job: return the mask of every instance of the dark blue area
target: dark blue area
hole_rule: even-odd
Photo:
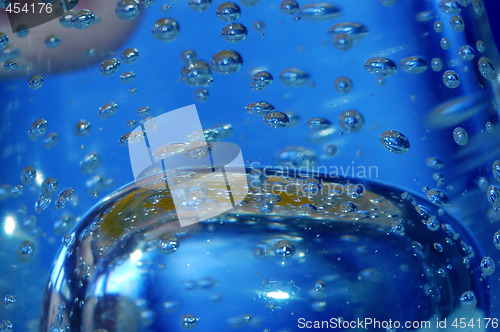
[[[489,23],[495,39],[496,45],[500,45],[500,21],[498,18],[498,14],[500,10],[500,2],[497,0],[484,0],[484,3],[486,7],[488,15]]]

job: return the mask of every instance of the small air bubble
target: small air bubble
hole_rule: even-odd
[[[31,77],[28,82],[28,85],[31,90],[37,90],[42,87],[44,80],[42,76],[40,75],[35,75]]]
[[[463,146],[467,144],[468,142],[468,135],[465,129],[461,128],[462,127],[458,127],[454,129],[453,134],[453,138],[456,143],[461,146]]]

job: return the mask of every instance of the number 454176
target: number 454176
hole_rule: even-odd
[[[27,13],[38,14],[46,13],[48,14],[52,13],[52,4],[50,3],[38,2],[40,3],[32,3],[30,4],[26,3],[22,4],[18,3],[9,3],[5,10],[6,10],[6,12],[15,14],[24,13],[29,14]]]
[[[482,328],[480,327],[487,328],[489,327],[494,328],[498,328],[499,326],[498,318],[479,318],[475,319],[471,318],[472,319],[460,318],[455,318],[452,323],[453,328],[467,328],[465,327],[474,328]]]

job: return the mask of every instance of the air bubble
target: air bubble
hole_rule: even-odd
[[[120,0],[116,5],[115,10],[116,16],[120,19],[124,21],[130,21],[135,19],[139,16],[140,12],[139,2],[136,0]]]
[[[9,39],[7,35],[1,32],[0,33],[0,51],[2,50],[8,45]]]
[[[437,252],[442,253],[443,251],[443,246],[439,243],[435,242],[433,245],[434,248]]]
[[[137,114],[138,116],[143,117],[149,114],[151,110],[149,106],[143,106],[138,109]]]
[[[42,118],[35,121],[30,127],[28,131],[28,135],[31,140],[36,140],[38,139],[45,134],[46,130],[47,130],[48,124],[47,120],[46,120]]]
[[[16,301],[15,297],[13,295],[9,294],[4,297],[5,308],[8,309],[8,310],[13,308]],[[3,329],[0,329],[0,331],[3,331]]]
[[[345,51],[349,50],[352,46],[352,41],[348,34],[341,33],[335,35],[333,42],[336,49],[341,51]]]
[[[37,175],[35,168],[31,166],[27,166],[22,170],[20,178],[21,182],[23,185],[27,185],[32,183],[36,177],[36,173]]]
[[[438,33],[441,33],[443,30],[443,25],[441,21],[435,21],[433,25],[434,31]]]
[[[490,185],[488,188],[487,193],[487,199],[491,206],[495,209],[496,209],[500,208],[500,188],[494,185]]]
[[[278,154],[277,161],[279,165],[301,168],[309,169],[317,165],[318,160],[315,152],[311,150],[304,147],[297,147],[293,146],[282,149]]]
[[[474,58],[474,52],[473,48],[468,45],[464,45],[466,46],[462,46],[459,50],[458,53],[461,59],[465,61],[472,61]]]
[[[197,12],[202,12],[207,10],[210,6],[212,2],[212,0],[189,0],[189,7],[193,10]]]
[[[153,36],[158,40],[163,41],[172,41],[178,36],[180,28],[178,22],[171,18],[163,18],[156,21],[153,26],[152,29]]]
[[[425,10],[427,11],[422,11],[418,13],[417,13],[416,17],[415,17],[418,22],[422,22],[424,23],[432,20],[436,18],[437,16],[435,12],[431,10]]]
[[[467,144],[468,142],[468,135],[465,129],[461,128],[462,127],[458,127],[454,129],[453,134],[453,138],[456,143],[461,146],[463,146]]]
[[[13,331],[14,326],[11,322],[7,320],[4,320],[0,322],[3,330],[0,331],[10,332],[8,331]]]
[[[480,72],[482,76],[488,80],[493,81],[496,79],[496,72],[494,67],[492,63],[489,58],[485,57],[481,57],[478,62],[478,67]]]
[[[390,76],[396,73],[397,69],[397,65],[391,60],[387,58],[379,57],[369,58],[365,63],[365,68],[368,72],[377,76]]]
[[[323,129],[327,128],[331,126],[331,122],[329,120],[322,118],[310,118],[312,119],[308,119],[306,124],[309,128],[316,129]]]
[[[461,294],[459,301],[460,301],[460,306],[464,309],[469,311],[475,309],[477,304],[477,301],[475,293],[471,291],[467,291]]]
[[[406,73],[415,74],[419,74],[425,71],[426,70],[428,66],[426,61],[422,58],[415,56],[411,56],[406,58],[401,61],[401,67]]]
[[[59,210],[64,208],[71,199],[73,198],[74,190],[73,188],[68,188],[61,192],[57,198],[56,202],[55,203],[55,208]]]
[[[130,64],[136,62],[139,56],[139,53],[137,49],[133,48],[127,48],[129,49],[125,49],[121,54],[121,59],[123,63]]]
[[[253,27],[256,31],[260,32],[264,30],[266,26],[266,24],[262,21],[256,21],[255,23],[254,21]]]
[[[476,43],[476,49],[480,52],[482,53],[485,52],[486,48],[485,42],[481,40],[478,40]]]
[[[83,137],[89,134],[89,133],[91,129],[91,123],[85,120],[82,120],[78,122],[77,123],[74,128],[75,135],[79,137]]]
[[[496,232],[493,236],[493,243],[496,249],[500,250],[500,230]]]
[[[209,91],[205,89],[197,89],[194,94],[194,98],[198,101],[203,102],[207,100],[209,96]]]
[[[499,183],[500,181],[500,160],[497,160],[493,162],[492,167],[492,172],[495,178]]]
[[[463,19],[459,16],[453,16],[450,20],[450,24],[454,31],[461,32],[464,30],[464,23]]]
[[[444,184],[445,178],[444,180],[444,175],[442,173],[436,172],[437,173],[433,173],[432,177],[436,182],[437,185],[440,186]]]
[[[210,144],[203,140],[195,141],[188,144],[185,149],[185,155],[192,159],[201,159],[209,155],[210,151]],[[208,195],[208,191],[204,188],[191,187],[193,188],[189,188],[189,194],[192,195],[188,198],[193,201],[187,204],[192,204],[201,205],[206,199]]]
[[[329,144],[324,147],[323,152],[324,156],[329,158],[334,157],[337,153],[338,149],[337,148],[334,144]]]
[[[289,258],[294,255],[295,250],[294,246],[290,241],[286,240],[282,240],[277,242],[274,246],[275,255],[283,259]]]
[[[288,126],[289,120],[288,116],[284,113],[276,111],[273,111],[268,113],[264,116],[264,121],[267,126],[274,128],[280,128]]]
[[[84,9],[77,12],[73,15],[71,17],[71,23],[74,28],[79,29],[85,29],[91,26],[95,21],[95,16],[92,11],[91,11],[87,9]]]
[[[58,180],[52,177],[48,177],[50,178],[45,179],[42,184],[42,192],[44,196],[51,196],[54,194],[58,187]]]
[[[353,110],[349,110],[344,112],[340,115],[338,119],[340,127],[344,130],[351,133],[356,132],[358,132],[363,127],[364,123],[364,119],[362,115],[362,114],[357,111]]]
[[[161,236],[159,240],[159,251],[164,254],[170,254],[174,253],[178,250],[179,246],[179,241],[178,237],[174,234],[169,234],[169,233]]]
[[[22,263],[26,263],[30,261],[33,257],[35,253],[35,245],[30,241],[25,241],[20,244],[20,245],[17,250],[16,255],[17,259]]]
[[[432,70],[437,72],[441,71],[443,67],[443,63],[442,63],[441,59],[437,58],[433,58],[431,61],[431,66]]]
[[[131,83],[135,80],[136,76],[135,72],[131,71],[129,71],[120,75],[120,78],[123,83]]]
[[[44,148],[49,149],[53,148],[57,143],[58,141],[58,134],[54,132],[52,132],[48,134],[43,138],[42,143],[44,147]]]
[[[443,13],[448,14],[456,14],[460,13],[461,9],[460,5],[455,1],[453,0],[443,0],[439,3],[439,7]]]
[[[353,40],[359,39],[363,37],[368,33],[368,29],[362,24],[355,22],[344,22],[335,24],[329,29],[329,33],[334,35],[339,34],[344,34],[349,36]]]
[[[186,314],[181,317],[180,324],[183,328],[190,329],[194,328],[197,324],[198,320],[199,319],[194,316],[189,314]]]
[[[103,61],[100,66],[100,74],[103,76],[107,77],[113,75],[118,70],[120,66],[120,62],[116,58],[112,58]]]
[[[340,204],[339,208],[341,212],[345,213],[349,213],[354,212],[357,210],[357,206],[354,203],[350,202],[344,202]]]
[[[443,83],[449,88],[457,88],[460,84],[460,78],[458,74],[456,72],[452,70],[447,70],[449,71],[444,72],[442,76]]]
[[[211,66],[214,71],[224,74],[228,74],[233,73],[239,70],[242,66],[243,60],[240,54],[235,51],[227,49],[229,50],[224,50],[217,53],[212,57],[211,62]]]
[[[309,80],[309,75],[304,71],[298,68],[290,68],[283,70],[280,74],[280,79],[282,83],[288,86],[296,87],[301,86],[307,83],[308,78]]]
[[[494,261],[491,257],[487,256],[485,256],[482,260],[480,264],[482,275],[486,276],[490,276],[494,273],[495,269],[495,265]]]
[[[443,37],[440,41],[440,45],[443,50],[448,50],[450,47],[450,42],[448,38]]]
[[[431,189],[426,192],[426,195],[429,201],[437,206],[443,207],[444,206],[448,206],[449,204],[449,198],[445,192],[438,189]]]
[[[439,221],[435,218],[433,217],[429,217],[425,222],[426,227],[431,231],[435,231],[439,230],[440,226],[440,225]]]
[[[98,153],[94,152],[91,152],[83,157],[83,158],[80,162],[80,169],[83,174],[89,174],[97,170],[101,162],[101,159]]]
[[[180,55],[180,60],[186,65],[192,64],[198,61],[197,53],[193,50],[191,49],[190,49],[183,51]]]
[[[44,42],[47,47],[53,49],[53,48],[57,48],[61,43],[62,42],[62,38],[58,35],[55,35],[53,34],[46,37]]]
[[[253,90],[257,90],[257,91],[261,90],[266,86],[272,83],[273,81],[273,76],[268,72],[262,71],[253,75],[253,78],[254,82],[252,82],[250,86]]]
[[[252,102],[245,106],[245,111],[250,114],[254,115],[263,116],[275,110],[274,106],[266,102],[262,101],[258,101],[256,102]]]
[[[247,36],[248,31],[244,25],[239,23],[230,23],[223,28],[222,33],[221,33],[224,40],[231,42],[240,42],[244,40]]]
[[[50,204],[52,200],[52,196],[46,196],[42,194],[41,194],[38,199],[35,203],[34,209],[36,213],[40,213],[44,211]]]
[[[401,154],[399,153],[404,153],[408,151],[410,147],[410,143],[407,137],[403,134],[395,130],[388,130],[383,132],[380,136],[380,141],[383,147],[391,152]]]
[[[43,78],[41,75],[35,75],[31,77],[28,82],[28,85],[31,90],[37,90],[42,87],[44,79]]]
[[[108,118],[114,115],[118,109],[118,105],[116,103],[112,102],[111,102],[104,105],[99,108],[99,112],[98,114],[100,118]]]
[[[218,18],[224,21],[233,21],[239,18],[241,13],[241,9],[240,8],[237,4],[230,2],[225,2],[218,6],[216,10],[216,14]]]
[[[21,196],[24,190],[24,187],[21,185],[17,185],[11,189],[11,193],[13,197],[17,197]]]
[[[17,68],[17,62],[15,60],[11,59],[6,61],[5,61],[4,65],[4,69],[8,71],[11,71]]]
[[[316,22],[329,20],[333,18],[338,17],[341,13],[340,8],[332,4],[324,2],[314,2],[316,3],[311,3],[304,6],[300,9],[300,16],[307,20],[314,21]]]
[[[202,60],[184,66],[181,72],[181,76],[183,81],[187,84],[191,86],[203,86],[207,87],[213,84],[213,80],[210,65],[204,61],[200,61]]]
[[[430,157],[426,159],[426,165],[431,168],[438,169],[442,168],[444,164],[442,160],[436,157]]]
[[[131,143],[135,143],[144,140],[144,137],[143,132],[130,132],[121,136],[121,137],[119,140],[120,144],[125,145],[127,145]]]
[[[280,10],[283,14],[288,15],[294,15],[298,12],[299,8],[299,4],[295,1],[293,0],[285,0],[281,2],[280,6]]]
[[[333,85],[335,90],[339,93],[342,94],[346,94],[350,92],[352,88],[353,85],[351,80],[349,78],[345,77],[341,77],[335,80]]]

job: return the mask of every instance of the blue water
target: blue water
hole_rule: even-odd
[[[21,226],[24,217],[17,211],[25,205],[28,216],[35,215],[33,207],[40,192],[33,186],[25,186],[23,196],[0,201],[1,224],[4,228],[8,215],[18,220],[16,232],[13,237],[0,232],[1,261],[3,265],[0,283],[0,295],[15,294],[16,303],[13,309],[0,311],[0,320],[7,319],[14,323],[16,331],[23,331],[27,321],[34,325],[39,316],[42,291],[63,235],[54,233],[53,224],[66,212],[77,218],[85,214],[103,197],[133,180],[127,147],[118,143],[119,138],[130,130],[125,125],[129,120],[138,119],[136,112],[140,107],[149,106],[153,117],[195,102],[204,128],[226,123],[233,125],[233,135],[226,139],[239,145],[246,160],[263,165],[275,165],[278,151],[288,146],[305,146],[320,155],[326,141],[319,143],[308,142],[306,120],[312,117],[324,117],[336,124],[340,111],[350,108],[359,110],[366,119],[362,132],[335,136],[332,140],[340,150],[334,159],[320,160],[320,165],[331,167],[374,166],[379,171],[369,179],[419,193],[423,185],[435,186],[431,175],[437,171],[425,166],[426,157],[437,155],[445,161],[445,186],[453,184],[454,190],[446,190],[453,203],[447,210],[469,227],[485,252],[499,261],[491,239],[498,227],[489,220],[498,220],[497,216],[487,213],[490,207],[482,192],[478,192],[475,180],[478,176],[492,177],[488,165],[498,154],[498,136],[484,136],[472,149],[471,156],[461,156],[448,128],[426,133],[424,115],[433,107],[453,97],[485,92],[477,86],[474,72],[461,72],[462,86],[454,90],[428,83],[440,81],[442,74],[429,69],[418,77],[399,72],[386,80],[384,87],[376,86],[377,77],[367,73],[363,66],[367,58],[384,54],[397,62],[404,57],[418,54],[428,59],[447,54],[436,46],[436,36],[422,36],[429,31],[434,34],[431,23],[417,24],[400,13],[429,9],[427,2],[411,3],[398,1],[382,15],[376,15],[371,6],[360,6],[350,2],[342,5],[346,13],[340,20],[362,20],[373,34],[356,42],[346,54],[334,49],[327,31],[338,20],[322,22],[294,21],[294,17],[279,14],[278,1],[255,7],[242,6],[241,22],[249,29],[247,40],[231,45],[220,37],[220,30],[227,24],[214,17],[215,2],[207,12],[195,13],[183,2],[176,1],[169,12],[161,12],[159,3],[144,11],[136,29],[118,49],[111,52],[109,57],[119,57],[122,50],[131,47],[139,49],[139,61],[130,65],[122,63],[118,74],[103,78],[99,73],[99,62],[85,69],[57,75],[46,75],[42,88],[36,91],[29,89],[26,78],[0,81],[1,109],[0,113],[1,167],[0,184],[18,185],[21,169],[33,165],[43,177],[55,176],[60,184],[57,192],[73,187],[77,197],[62,211],[55,210],[53,204],[37,216],[37,224]],[[190,48],[196,50],[200,59],[207,61],[220,49],[231,48],[243,55],[243,68],[231,75],[213,74],[215,84],[207,89],[211,95],[203,104],[193,99],[195,90],[178,79],[182,67],[179,52]],[[293,111],[300,114],[301,124],[294,128],[275,129],[267,127],[262,119],[245,113],[244,106],[256,100],[268,101],[281,111]],[[96,173],[114,180],[111,185],[100,190],[97,198],[92,198],[85,184],[90,177],[81,173],[79,162],[89,152],[98,152],[103,160]],[[404,133],[413,145],[406,155],[395,155],[383,149],[379,141],[380,131],[394,128]],[[39,141],[32,142],[26,133],[32,122],[43,117],[49,121],[49,131],[59,133],[59,143],[52,149],[44,149]],[[177,18],[182,31],[174,41],[166,43],[158,42],[151,33],[152,23],[163,16]],[[288,88],[279,81],[280,71],[293,65],[309,72],[316,87]],[[251,71],[255,68],[267,69],[274,75],[274,82],[262,91],[250,91]],[[471,137],[481,136],[486,121],[499,118],[490,110],[489,114],[482,112],[464,124]],[[21,264],[14,254],[20,243],[28,238],[36,243],[36,256],[31,262]],[[344,74],[353,80],[354,88],[344,99],[333,90],[333,81]],[[118,112],[110,119],[98,118],[98,108],[112,100],[120,106]],[[75,137],[73,126],[82,118],[92,123],[91,134],[85,137]],[[137,76],[132,84],[122,84],[118,75],[132,69]],[[262,35],[251,27],[258,19],[267,23]],[[490,16],[497,11],[495,0],[485,1]],[[458,45],[465,41],[463,34],[452,35]],[[416,317],[429,316],[431,309],[414,313]],[[490,19],[494,34],[499,32],[498,22]],[[417,289],[405,289],[418,302]],[[486,299],[477,302],[479,307],[488,308]],[[397,285],[399,290],[408,280],[402,277]],[[135,86],[139,91],[133,96],[127,91]],[[162,323],[155,321],[150,328],[155,330]],[[355,255],[346,255],[346,260],[355,260]],[[351,252],[352,248],[347,245],[344,251]],[[348,286],[346,297],[353,292]],[[154,296],[144,291],[143,297]],[[174,326],[179,327],[177,315]],[[468,164],[479,162],[469,169]],[[339,241],[334,234],[331,241]],[[491,302],[499,302],[494,295]],[[200,320],[200,327],[208,320]]]

